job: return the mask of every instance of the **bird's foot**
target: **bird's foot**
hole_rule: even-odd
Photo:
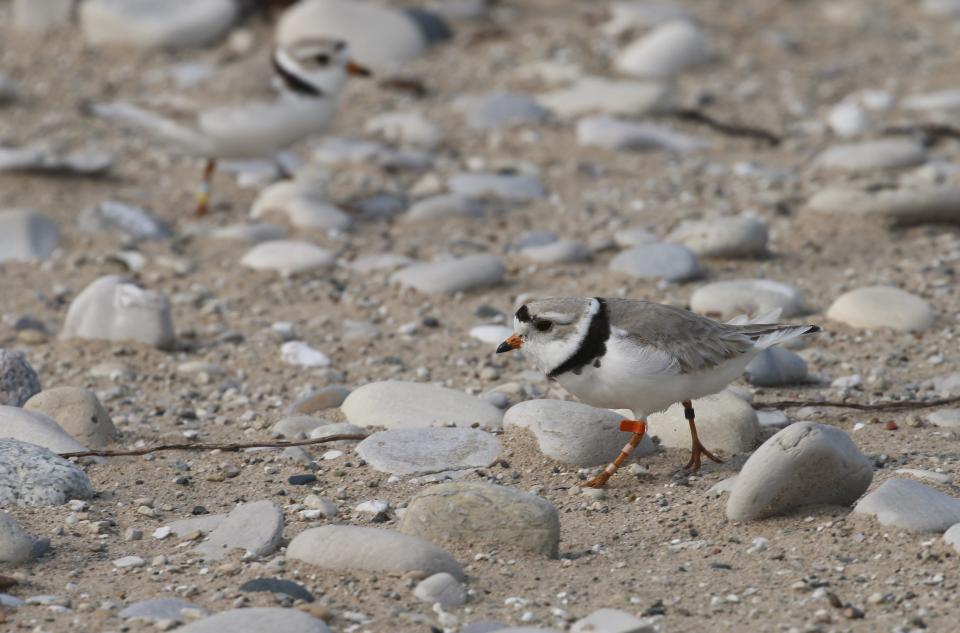
[[[699,471],[701,467],[701,459],[704,454],[707,457],[715,463],[723,463],[723,460],[719,459],[708,450],[697,440],[693,443],[691,457],[687,464],[686,464],[683,469],[693,472]]]
[[[582,485],[582,487],[589,488],[603,488],[611,476],[612,475],[605,470],[595,477],[589,481]]]

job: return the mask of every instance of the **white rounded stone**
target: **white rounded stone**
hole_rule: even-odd
[[[28,209],[0,210],[0,262],[9,261],[35,261],[47,259],[56,248],[59,242],[60,234],[59,227],[53,219],[37,211]]]
[[[808,422],[798,422],[785,428],[769,439],[751,455],[738,474],[726,507],[727,518],[736,521],[748,521],[786,514],[799,507],[818,504],[849,505],[861,496],[870,484],[873,474],[872,463],[859,450],[846,433],[834,427]]]
[[[953,546],[956,551],[960,553],[960,521],[948,529],[944,534],[944,541]]]
[[[943,532],[960,521],[960,500],[941,492],[922,483],[907,479],[896,478],[888,480],[858,502],[854,509],[854,513],[876,516],[881,525],[890,525],[913,532]]]
[[[224,517],[201,543],[193,549],[209,560],[219,560],[235,549],[241,549],[255,557],[265,556],[275,551],[280,546],[283,530],[283,511],[268,499],[252,502],[239,504]]]
[[[329,525],[306,530],[294,537],[287,549],[288,558],[329,570],[382,572],[400,574],[412,571],[419,571],[431,574],[446,572],[458,579],[464,579],[463,570],[453,557],[445,550],[424,539],[385,529],[347,525]]]
[[[209,236],[213,239],[257,243],[285,238],[288,232],[286,228],[278,225],[266,222],[257,223],[242,223],[232,224],[217,228],[210,232]]]
[[[500,258],[491,254],[478,254],[455,259],[411,265],[391,275],[391,282],[429,294],[450,293],[495,285],[501,282],[506,272],[505,266]]]
[[[351,226],[353,222],[350,216],[325,199],[325,190],[322,184],[299,180],[291,180],[275,183],[263,189],[254,202],[250,214],[252,219],[264,219],[275,213],[284,216],[290,224],[299,228],[328,230],[333,229],[343,230]]]
[[[837,298],[827,311],[827,317],[854,327],[863,328],[889,328],[902,332],[924,331],[932,325],[935,317],[932,309],[926,301],[912,294],[897,288],[882,286],[874,286],[853,290]]]
[[[711,452],[718,450],[733,454],[751,452],[757,446],[760,430],[758,420],[755,412],[751,405],[728,390],[692,401],[700,441]],[[663,446],[688,449],[691,447],[691,435],[682,404],[676,403],[663,412],[655,413],[649,416],[649,432],[653,435],[659,437]]]
[[[447,471],[489,467],[499,456],[502,447],[496,437],[482,430],[466,428],[396,428],[370,435],[356,447],[356,453],[376,470],[397,475],[422,475]]]
[[[686,20],[674,20],[661,25],[631,44],[618,55],[615,61],[615,66],[619,71],[639,77],[670,78],[683,71],[703,63],[711,57],[710,48],[705,34],[694,24]]]
[[[537,179],[523,174],[507,174],[476,172],[469,172],[455,175],[449,179],[448,186],[451,192],[473,198],[490,198],[510,202],[525,202],[545,197],[545,193],[542,186]]]
[[[691,311],[725,319],[744,314],[754,317],[780,308],[782,318],[788,318],[801,314],[805,311],[805,299],[802,291],[790,285],[763,279],[740,279],[713,282],[698,288],[692,295],[690,301]]]
[[[528,429],[535,435],[540,449],[545,455],[562,463],[585,467],[607,464],[615,458],[630,437],[630,433],[620,432],[619,425],[624,416],[611,410],[598,408],[577,402],[543,399],[537,399],[519,403],[508,409],[503,418],[504,428],[514,427]],[[649,432],[634,451],[634,458],[652,455],[657,451]]]
[[[578,79],[572,85],[549,93],[542,94],[537,98],[541,104],[559,116],[568,118],[581,115],[596,114],[604,114],[630,116],[641,116],[670,110],[673,106],[673,97],[670,88],[665,84],[653,81],[639,81],[619,80],[602,77],[591,76]]]
[[[612,271],[643,279],[661,279],[672,282],[681,282],[699,277],[702,273],[696,255],[685,246],[665,243],[657,243],[648,245],[638,246],[621,252],[612,259],[609,266]]]
[[[444,606],[461,606],[466,603],[467,596],[465,588],[452,574],[442,572],[430,576],[419,583],[414,590],[414,594],[418,599],[431,604],[439,603]]]
[[[732,258],[761,256],[767,253],[768,228],[764,221],[748,216],[734,216],[681,222],[667,237],[667,241],[684,245],[700,257],[721,257]]]
[[[503,92],[493,92],[488,94],[463,96],[457,99],[453,105],[465,115],[468,124],[471,128],[481,130],[510,126],[541,123],[548,118],[548,112],[531,97],[521,93]]]
[[[903,168],[917,165],[926,161],[926,150],[917,142],[905,139],[884,139],[886,140],[867,141],[859,143],[833,146],[821,153],[816,159],[816,164],[822,169],[832,169],[853,172],[866,172],[884,169]]]
[[[288,633],[331,633],[325,622],[297,609],[289,608],[249,607],[225,611],[197,620],[178,628],[178,633],[263,633],[269,631]]]
[[[827,117],[828,124],[833,132],[841,137],[851,137],[860,135],[871,127],[871,119],[864,109],[858,103],[844,102],[833,107]]]
[[[772,387],[801,384],[807,380],[807,366],[805,360],[795,352],[777,346],[766,349],[759,353],[747,366],[745,370],[745,378],[753,385],[764,387]]]
[[[960,89],[952,89],[935,92],[912,95],[902,100],[901,105],[904,109],[924,111],[950,115],[952,118],[956,118],[960,113]]]
[[[520,254],[533,261],[544,263],[567,263],[587,261],[591,256],[591,250],[584,244],[576,240],[563,239],[544,245],[529,246],[520,250]]]
[[[175,48],[204,46],[213,42],[223,36],[239,15],[238,5],[230,0],[87,0],[80,5],[80,20],[86,40],[95,45],[123,44],[143,48]]]
[[[327,270],[333,266],[335,259],[332,253],[314,244],[300,241],[276,240],[259,243],[248,251],[240,261],[243,265],[256,270],[274,270],[285,276],[290,276],[309,271],[318,270]]]
[[[63,339],[77,338],[119,341],[136,341],[162,349],[171,347],[176,339],[168,301],[163,295],[138,287],[121,276],[109,275],[96,279],[76,297],[68,308],[61,335]]]
[[[806,209],[811,212],[844,215],[875,216],[899,225],[910,225],[928,223],[960,223],[960,188],[947,186],[930,186],[925,188],[915,189],[885,190],[877,192],[870,192],[847,188],[828,188],[815,193],[807,202]]]
[[[77,452],[89,450],[85,446],[72,437],[51,418],[43,413],[9,406],[0,406],[0,438],[17,440],[41,446],[57,453]]]
[[[595,146],[613,150],[661,150],[677,153],[685,153],[706,147],[708,143],[698,138],[684,134],[666,126],[647,123],[642,123],[605,116],[591,116],[578,120],[576,127],[578,144],[585,146]]]
[[[928,414],[926,418],[929,423],[935,426],[942,427],[960,429],[960,409],[955,408],[953,409],[938,409]]]
[[[429,384],[397,381],[385,381],[367,384],[355,389],[343,402],[341,409],[349,421],[360,426],[382,426],[388,428],[404,428],[453,425],[468,427],[476,423],[485,428],[499,428],[504,414],[488,402],[462,392]]]
[[[418,221],[427,220],[431,221],[446,218],[477,218],[484,214],[484,206],[476,199],[458,194],[441,194],[420,200],[411,205],[402,218],[407,221]]]

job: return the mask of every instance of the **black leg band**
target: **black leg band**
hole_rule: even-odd
[[[692,421],[695,419],[695,415],[694,410],[692,406],[684,406],[684,415],[687,420]]]

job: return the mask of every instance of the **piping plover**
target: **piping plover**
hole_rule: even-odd
[[[348,75],[368,76],[367,69],[350,60],[345,41],[320,38],[300,41],[291,45],[274,49],[272,57],[276,93],[268,99],[241,101],[202,108],[182,107],[160,111],[122,102],[92,105],[92,109],[97,115],[145,130],[180,152],[207,159],[196,213],[201,216],[206,212],[211,182],[217,159],[257,158],[274,153],[326,128],[335,114],[338,96]]]
[[[721,462],[700,443],[691,400],[719,392],[742,374],[750,360],[767,347],[821,330],[815,325],[784,325],[750,322],[743,324],[723,323],[671,306],[638,300],[591,298],[554,298],[531,301],[517,309],[513,335],[497,347],[497,354],[523,347],[541,371],[587,404],[598,407],[632,410],[635,419],[621,421],[620,430],[634,433],[623,450],[603,472],[585,485],[601,488],[637,446],[646,430],[646,416],[681,401],[692,435],[692,454],[686,469],[699,470],[702,454],[714,461]],[[777,314],[757,320],[775,320]]]

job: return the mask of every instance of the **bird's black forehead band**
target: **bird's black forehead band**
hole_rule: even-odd
[[[526,305],[524,305],[516,312],[515,316],[517,320],[523,323],[530,322],[532,319],[528,309]]]

